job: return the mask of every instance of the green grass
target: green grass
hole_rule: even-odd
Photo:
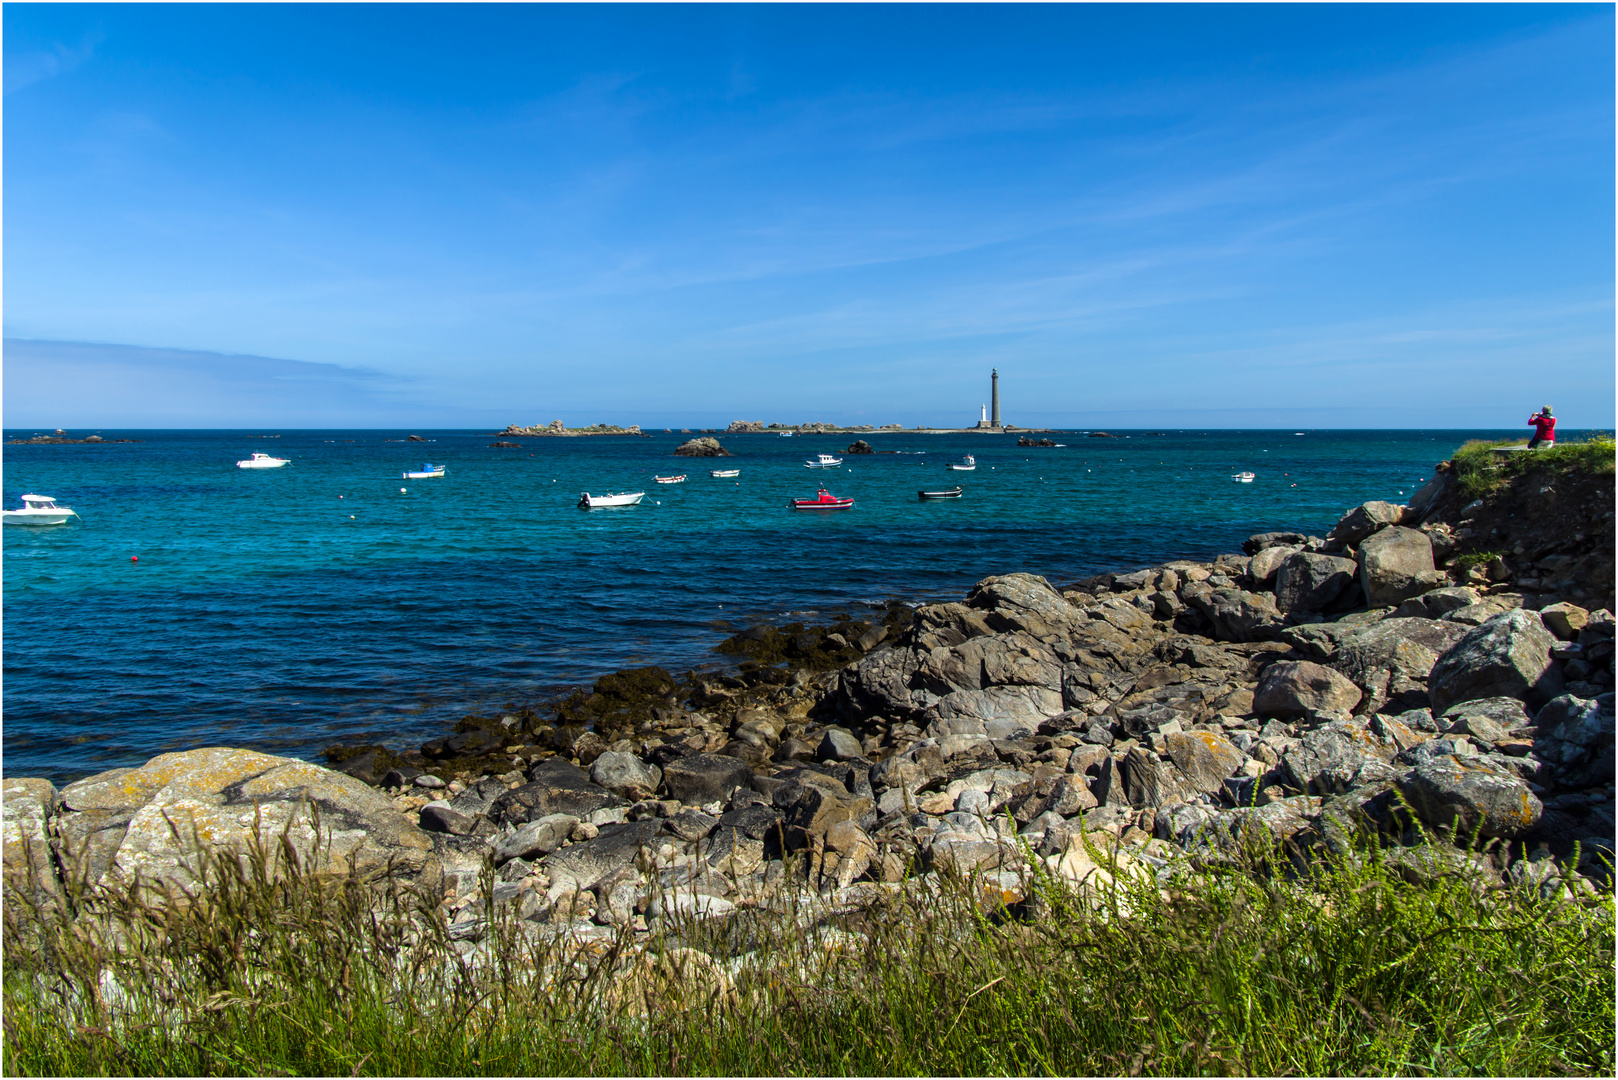
[[[1186,871],[1164,889],[1148,878],[1086,900],[1051,878],[1032,881],[1027,900],[1007,908],[973,881],[907,891],[871,909],[818,923],[791,911],[747,911],[721,924],[683,924],[648,944],[665,961],[637,983],[624,981],[643,953],[627,936],[587,951],[537,940],[498,920],[483,964],[463,961],[433,908],[361,883],[267,874],[268,860],[211,866],[210,902],[159,909],[131,895],[101,898],[99,917],[72,928],[37,922],[15,898],[5,908],[4,1065],[10,1075],[926,1074],[1613,1074],[1614,912],[1611,895],[1555,899],[1450,875],[1411,885],[1370,848],[1278,877],[1263,862]],[[731,981],[713,976],[706,961],[679,971],[683,946],[746,956]]]
[[[1472,440],[1462,445],[1452,457],[1461,492],[1469,499],[1481,498],[1501,488],[1513,478],[1531,472],[1559,473],[1580,472],[1595,475],[1609,475],[1614,472],[1615,442],[1611,435],[1599,434],[1580,441],[1559,442],[1549,448],[1526,452],[1507,454],[1493,453],[1496,448],[1522,445],[1523,440]]]

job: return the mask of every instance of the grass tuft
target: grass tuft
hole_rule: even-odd
[[[403,890],[269,869],[270,860],[208,862],[206,902],[155,906],[135,892],[78,899],[89,915],[72,924],[31,920],[26,902],[6,904],[3,1033],[8,1074],[637,1075],[1135,1074],[1613,1074],[1614,914],[1612,896],[1505,887],[1460,871],[1409,883],[1373,844],[1299,867],[1273,849],[1159,878],[1115,870],[1116,888],[1080,891],[1041,871],[1014,900],[976,880],[911,880],[860,911],[828,914],[783,901],[714,921],[669,924],[647,942],[625,933],[586,944],[496,915],[483,942],[456,941],[438,909]]]

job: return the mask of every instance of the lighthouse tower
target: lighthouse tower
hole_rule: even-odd
[[[992,369],[991,378],[991,404],[992,402],[990,425],[991,429],[1001,429],[1002,426],[998,393],[998,374],[997,369]]]

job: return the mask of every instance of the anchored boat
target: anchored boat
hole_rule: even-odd
[[[645,492],[621,493],[611,493],[597,497],[585,491],[581,496],[578,504],[579,508],[588,509],[610,507],[631,506],[640,503],[645,496]]]
[[[76,512],[69,508],[59,506],[55,503],[54,498],[35,494],[25,494],[20,497],[25,505],[21,508],[0,511],[0,515],[5,525],[58,525],[64,523],[68,517],[77,517]]]
[[[711,477],[718,478],[727,478],[739,476],[739,469],[717,469],[710,472]]]
[[[798,510],[816,510],[845,509],[852,508],[854,504],[854,498],[838,498],[825,489],[820,488],[815,499],[797,499],[791,500],[792,508]]]
[[[424,463],[420,471],[407,471],[402,474],[402,478],[409,479],[421,479],[445,476],[446,466],[442,465],[434,465],[430,463]]]
[[[960,485],[952,489],[929,491],[924,490],[918,492],[919,499],[923,501],[949,499],[958,499],[962,497],[963,489]]]
[[[279,468],[289,463],[289,459],[278,458],[262,452],[253,452],[249,459],[236,461],[237,468],[250,469],[258,469]]]
[[[843,463],[843,459],[829,454],[822,453],[811,459],[805,461],[805,466],[812,468],[826,468],[839,466]]]
[[[1252,483],[1256,477],[1255,473],[1249,471],[1245,471],[1237,474],[1233,474],[1231,478],[1237,482],[1246,483]]]
[[[656,483],[663,484],[673,484],[686,482],[687,477],[685,473],[671,476],[662,476],[654,475],[653,479]]]
[[[965,455],[961,461],[957,463],[950,463],[946,464],[946,469],[957,471],[973,471],[977,468],[974,455]]]

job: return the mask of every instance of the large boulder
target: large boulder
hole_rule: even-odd
[[[1041,577],[1024,572],[986,578],[975,585],[966,598],[966,604],[976,609],[989,609],[985,620],[995,632],[1019,631],[1035,639],[1069,631],[1086,620],[1083,614]]]
[[[1435,569],[1431,541],[1423,531],[1395,526],[1389,526],[1366,538],[1359,548],[1358,558],[1360,582],[1369,606],[1378,607],[1397,604],[1441,583],[1443,578]]]
[[[1333,556],[1301,551],[1294,553],[1281,562],[1275,573],[1276,606],[1286,613],[1322,611],[1334,603],[1352,585],[1357,568],[1354,561]]]
[[[1382,529],[1400,523],[1405,512],[1404,507],[1384,501],[1371,501],[1363,504],[1347,513],[1327,536],[1328,542],[1335,542],[1348,547],[1355,547],[1368,537]]]
[[[256,846],[269,855],[272,874],[283,871],[283,843],[308,871],[318,875],[394,876],[433,892],[441,886],[441,871],[430,837],[401,814],[386,796],[349,776],[300,761],[240,749],[217,747],[160,755],[140,767],[111,770],[70,784],[59,793],[56,827],[63,870],[75,878],[116,887],[138,881],[148,886],[173,890],[196,888],[207,855],[246,860]]]
[[[1351,712],[1361,701],[1363,693],[1352,681],[1336,671],[1310,661],[1280,661],[1267,668],[1254,694],[1253,710],[1257,715],[1279,717],[1306,716],[1320,711]]]
[[[1489,697],[1512,697],[1524,699],[1537,708],[1562,692],[1562,678],[1551,660],[1550,650],[1556,641],[1535,613],[1518,608],[1491,618],[1466,634],[1434,665],[1428,681],[1434,714],[1440,714],[1458,702]]]
[[[1448,757],[1417,767],[1398,781],[1398,788],[1425,824],[1437,830],[1454,829],[1456,837],[1468,837],[1475,831],[1483,838],[1516,838],[1530,831],[1539,820],[1544,807],[1525,782],[1512,775]]]
[[[1254,554],[1248,565],[1248,577],[1254,588],[1267,588],[1272,586],[1279,567],[1293,554],[1300,549],[1294,546],[1278,545],[1266,547]]]
[[[1342,629],[1335,637],[1336,648],[1329,665],[1348,677],[1367,694],[1364,710],[1399,712],[1428,705],[1427,680],[1439,657],[1466,635],[1466,628],[1459,624],[1428,619],[1395,617],[1364,625]]]
[[[1281,612],[1269,595],[1251,593],[1232,587],[1213,588],[1201,582],[1183,587],[1180,596],[1192,607],[1208,619],[1218,640],[1233,642],[1248,642],[1267,638],[1281,621]]]

